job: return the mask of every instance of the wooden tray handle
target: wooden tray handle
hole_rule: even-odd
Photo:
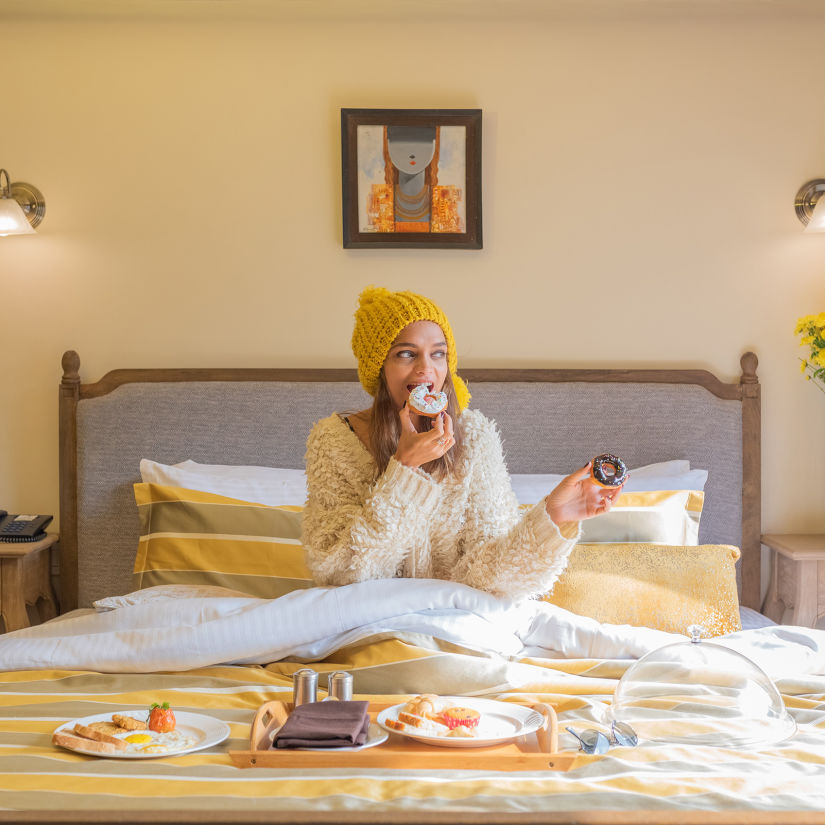
[[[558,722],[557,715],[553,706],[545,703],[534,703],[532,708],[542,714],[544,718],[544,724],[536,731],[536,735],[539,746],[544,752],[551,753],[558,753]]]
[[[250,751],[266,751],[270,749],[272,744],[272,731],[281,727],[286,721],[289,715],[289,709],[287,703],[277,700],[264,703],[259,707],[252,724],[250,738]]]

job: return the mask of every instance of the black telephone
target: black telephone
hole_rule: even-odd
[[[31,542],[40,540],[45,537],[45,529],[54,518],[49,515],[10,515],[4,510],[0,510],[0,542]]]

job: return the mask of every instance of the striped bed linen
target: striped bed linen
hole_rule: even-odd
[[[494,814],[538,814],[556,811],[825,811],[825,678],[781,679],[778,685],[800,731],[789,742],[752,750],[643,744],[635,748],[615,748],[603,756],[578,756],[570,772],[524,772],[347,769],[319,770],[239,769],[233,765],[227,751],[248,749],[250,726],[256,709],[267,700],[291,698],[291,675],[303,663],[283,662],[265,666],[218,666],[174,673],[116,674],[59,670],[0,672],[0,808],[10,811],[132,811],[288,812],[349,811],[361,816],[390,811],[422,815],[448,811]],[[167,701],[176,709],[212,715],[230,725],[230,740],[202,752],[150,760],[120,760],[81,756],[52,746],[50,733],[64,721],[97,713],[147,706],[155,701]],[[482,691],[485,696],[510,701],[550,701],[557,707],[562,732],[566,724],[582,727],[601,722],[618,679],[630,664],[627,660],[564,660],[528,659],[522,663],[542,670],[540,684]],[[355,672],[357,683],[374,686],[402,684],[409,673],[451,673],[453,692],[482,694],[472,680],[457,691],[467,656],[424,638],[374,638],[341,650],[313,666],[321,672],[342,668]],[[399,701],[402,697],[390,692],[355,696],[385,702]],[[561,739],[562,749],[575,750],[574,739],[564,732]]]

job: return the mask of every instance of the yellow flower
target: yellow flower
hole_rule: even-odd
[[[800,371],[808,382],[813,380],[814,384],[825,394],[825,312],[821,312],[815,315],[809,315],[798,318],[795,329],[795,334],[801,336],[800,345],[808,348],[808,358],[800,358]]]

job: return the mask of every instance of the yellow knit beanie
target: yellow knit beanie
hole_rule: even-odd
[[[392,292],[384,288],[369,286],[359,295],[359,306],[355,313],[355,325],[352,338],[352,350],[358,362],[359,381],[370,395],[375,396],[378,388],[380,372],[392,344],[400,332],[408,325],[416,321],[427,320],[438,324],[444,333],[448,349],[447,358],[459,410],[465,409],[471,397],[467,386],[457,374],[457,359],[455,343],[448,319],[439,307],[426,297],[408,291]]]

